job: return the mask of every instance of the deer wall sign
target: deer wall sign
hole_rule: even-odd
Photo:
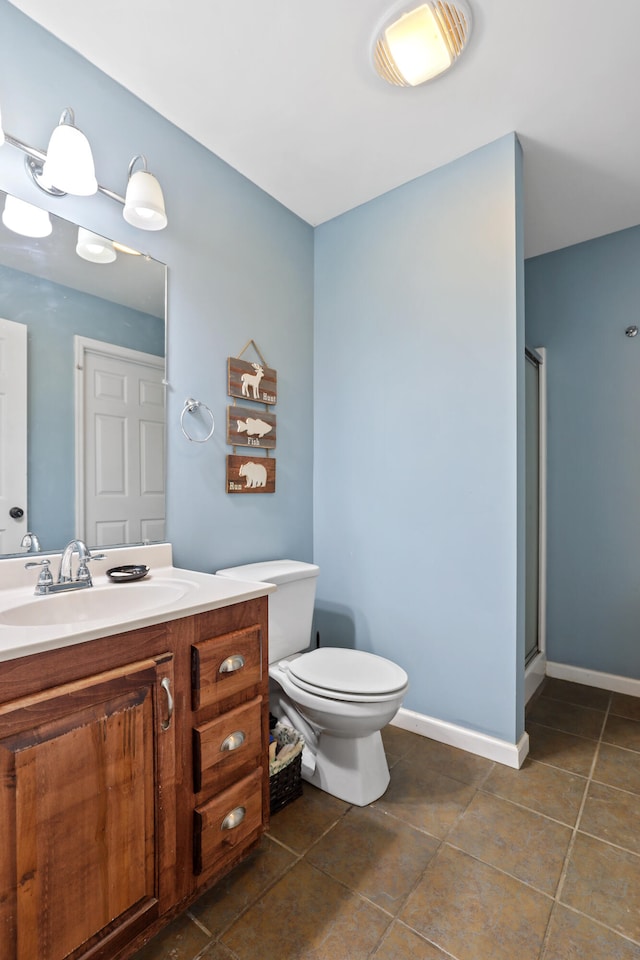
[[[277,372],[263,363],[249,362],[236,358],[229,357],[228,362],[228,392],[230,396],[270,405],[277,403]]]

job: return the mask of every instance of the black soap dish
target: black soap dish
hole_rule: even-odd
[[[142,579],[148,574],[149,570],[148,566],[140,564],[132,564],[128,565],[124,565],[112,568],[106,571],[108,577],[114,582],[130,582]]]

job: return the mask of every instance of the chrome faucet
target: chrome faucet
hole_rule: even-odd
[[[57,585],[70,584],[81,586],[92,586],[91,574],[87,565],[90,560],[104,559],[106,554],[98,554],[92,555],[89,549],[81,539],[72,539],[65,548],[61,556],[60,564],[57,581]],[[72,556],[78,552],[78,566],[75,580],[72,575]]]
[[[21,548],[25,548],[30,553],[42,551],[37,535],[31,531],[24,534],[21,543]]]
[[[105,558],[105,554],[92,554],[84,542],[78,539],[73,539],[66,546],[61,556],[58,577],[55,583],[49,569],[50,561],[47,557],[39,561],[32,561],[25,564],[26,569],[37,567],[42,567],[35,590],[35,595],[44,595],[69,590],[79,589],[92,586],[92,579],[87,563],[92,560],[100,560]],[[78,566],[75,579],[72,574],[72,556],[78,552]]]

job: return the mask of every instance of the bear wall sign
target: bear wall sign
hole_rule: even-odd
[[[228,493],[275,493],[276,459],[271,457],[253,457],[248,450],[245,456],[227,455],[226,486]]]

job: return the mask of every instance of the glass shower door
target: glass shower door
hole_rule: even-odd
[[[535,352],[527,349],[525,355],[525,432],[526,442],[525,465],[525,560],[526,581],[525,602],[525,665],[529,664],[539,652],[540,644],[540,441],[540,359]]]

